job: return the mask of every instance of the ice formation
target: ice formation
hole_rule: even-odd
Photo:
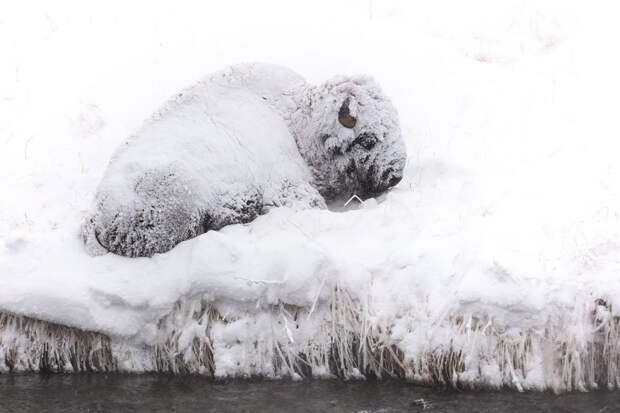
[[[96,253],[112,252],[128,256],[147,256],[168,251],[180,242],[212,229],[216,230],[230,224],[250,222],[271,207],[325,207],[325,199],[347,198],[353,195],[366,196],[383,192],[400,181],[405,164],[406,154],[395,109],[372,79],[364,77],[340,77],[318,86],[310,86],[298,75],[283,67],[257,63],[237,65],[212,75],[179,93],[159,110],[115,152],[97,192],[91,214],[84,225],[83,235],[88,251]],[[346,111],[350,123],[339,121],[339,108]]]

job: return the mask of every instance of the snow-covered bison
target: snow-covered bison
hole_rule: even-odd
[[[406,159],[406,153],[395,108],[370,77],[336,77],[319,86],[309,85],[297,74],[286,68],[263,64],[241,64],[215,73],[178,94],[165,104],[116,150],[98,188],[91,211],[82,228],[82,235],[88,251],[93,254],[111,252],[126,256],[147,256],[168,251],[182,241],[229,224],[250,222],[273,206],[325,208],[327,201],[356,195],[366,197],[381,193],[401,180]]]

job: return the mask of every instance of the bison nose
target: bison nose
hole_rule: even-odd
[[[392,187],[396,185],[402,180],[402,176],[398,176],[394,175],[396,176],[392,176],[389,181],[389,186]]]
[[[390,167],[384,171],[381,177],[381,180],[385,183],[387,183],[387,188],[394,186],[399,183],[402,179],[402,174]]]

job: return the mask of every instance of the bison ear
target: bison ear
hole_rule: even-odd
[[[352,105],[351,98],[347,97],[342,104],[339,110],[338,115],[338,119],[341,125],[347,128],[351,129],[355,127],[357,120],[355,116],[355,112],[351,107]]]

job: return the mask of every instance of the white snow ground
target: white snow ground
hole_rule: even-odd
[[[156,368],[131,354],[176,333],[177,351],[190,363],[190,342],[205,332],[205,326],[176,318],[169,330],[160,320],[176,306],[211,304],[226,321],[209,328],[216,375],[287,374],[285,367],[274,367],[270,354],[299,346],[328,346],[325,325],[334,327],[336,308],[354,308],[361,334],[373,330],[379,344],[403,352],[398,358],[411,379],[423,382],[451,381],[461,385],[565,390],[620,385],[618,326],[620,311],[620,173],[617,117],[620,63],[615,42],[620,32],[611,9],[567,2],[332,2],[229,2],[214,4],[186,3],[102,4],[25,4],[0,6],[0,310],[106,334],[119,349],[120,369],[140,371]],[[86,254],[77,234],[113,149],[169,96],[210,72],[239,61],[262,61],[286,65],[316,84],[336,74],[373,74],[398,108],[410,158],[405,179],[382,199],[369,201],[362,209],[344,212],[276,210],[248,225],[231,226],[185,242],[170,252],[152,258],[92,257]],[[434,356],[460,354],[450,374],[432,373]],[[4,328],[0,352],[21,343]],[[324,376],[329,368],[313,362],[313,375]],[[290,308],[297,308],[305,321],[295,323]],[[352,367],[343,374],[353,378],[361,372]],[[15,369],[33,368],[24,362]],[[10,368],[0,360],[0,371]]]

